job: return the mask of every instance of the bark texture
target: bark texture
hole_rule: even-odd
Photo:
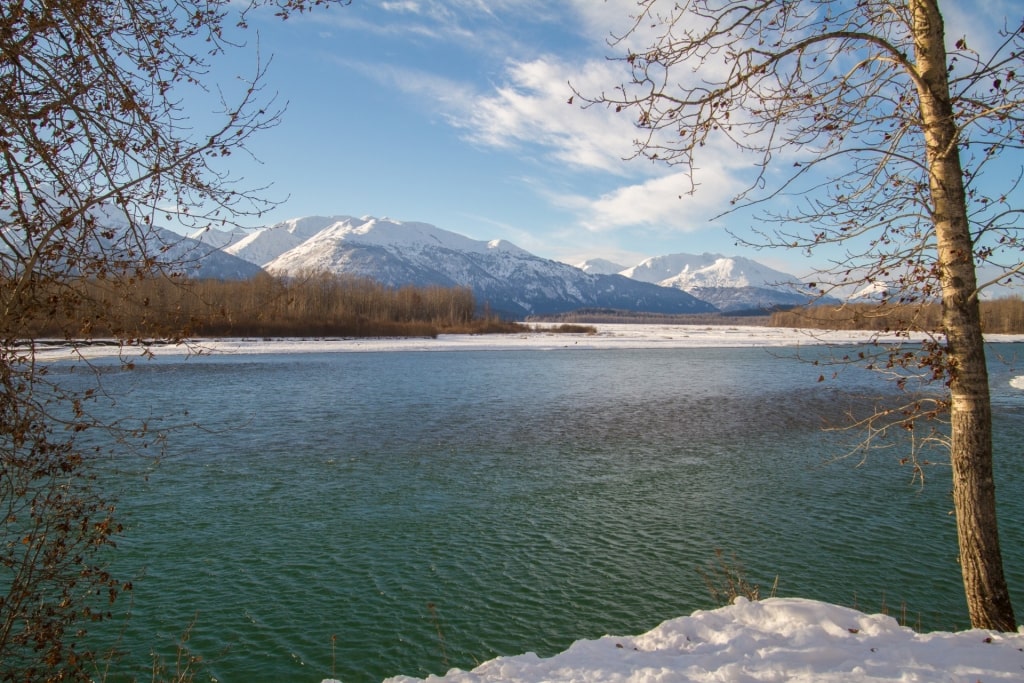
[[[943,328],[946,335],[951,407],[951,459],[961,567],[970,617],[973,627],[1009,631],[1017,628],[1003,569],[998,530],[992,460],[992,433],[988,375],[982,335],[973,250],[958,143],[957,128],[950,99],[943,23],[937,0],[910,0],[914,37],[922,124],[926,142],[933,215],[937,241],[937,263],[942,290]]]

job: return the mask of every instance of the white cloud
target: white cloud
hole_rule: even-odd
[[[625,185],[596,197],[576,195],[549,195],[552,202],[575,211],[580,218],[580,225],[592,231],[605,231],[625,227],[640,226],[675,232],[693,232],[708,228],[713,217],[729,206],[729,200],[743,185],[720,166],[701,170],[697,180],[700,184],[698,192],[690,193],[691,183],[689,175],[683,172],[672,172],[634,184]]]
[[[417,64],[385,64],[378,60],[361,64],[351,60],[337,61],[391,87],[432,101],[431,110],[440,112],[473,143],[503,149],[526,148],[529,155],[539,155],[570,167],[626,174],[624,158],[632,157],[635,132],[629,112],[618,115],[602,106],[583,110],[578,99],[569,105],[573,87],[591,94],[623,80],[622,63],[605,61],[606,23],[613,17],[628,17],[628,0],[610,0],[597,11],[592,0],[573,0],[572,4],[553,8],[541,0],[388,0],[379,5],[385,12],[343,12],[332,15],[336,27],[400,40],[404,35],[456,44],[472,55],[487,55],[488,63],[502,70],[496,79],[485,69],[450,72],[444,76],[430,73]],[[508,33],[509,22],[500,20],[503,15],[515,18],[511,25],[522,24],[537,27],[556,22],[560,30],[574,27],[592,38],[596,46],[591,60],[584,54],[563,59],[545,49],[539,57],[537,45]]]
[[[455,122],[465,130],[468,138],[478,143],[503,148],[520,145],[544,147],[551,159],[574,167],[623,174],[628,171],[625,159],[633,155],[634,127],[627,115],[618,115],[604,107],[581,108],[569,84],[585,88],[594,83],[606,83],[614,77],[615,67],[603,61],[576,66],[547,56],[525,62],[510,62],[506,72],[506,81],[491,92],[465,104],[468,110]]]
[[[380,3],[381,8],[387,11],[403,13],[411,13],[415,14],[419,13],[421,9],[419,3],[413,0],[403,0],[399,1],[389,1]]]
[[[591,0],[570,0],[574,20],[578,22],[581,35],[591,38],[597,50],[605,54],[623,54],[631,43],[645,40],[651,36],[645,32],[646,25],[636,26],[635,16],[639,5],[635,0],[605,0],[598,2]],[[611,45],[614,40],[635,30],[636,36],[617,46]]]
[[[408,36],[433,40],[438,40],[444,37],[437,29],[428,22],[418,21],[372,21],[353,12],[318,13],[314,12],[307,21],[315,22],[328,27],[333,30],[323,32],[322,35],[333,36],[335,30],[378,36],[390,39],[401,40]],[[410,9],[401,11],[418,18],[419,12]],[[399,14],[398,8],[391,8],[389,11]]]

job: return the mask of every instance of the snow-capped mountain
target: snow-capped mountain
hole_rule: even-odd
[[[262,264],[268,271],[289,274],[309,269],[342,272],[337,266],[341,257],[342,262],[351,254],[355,246],[371,249],[383,249],[394,255],[425,255],[428,259],[432,253],[488,255],[502,261],[536,257],[508,242],[501,240],[487,242],[479,241],[423,223],[415,222],[400,222],[385,218],[378,219],[372,217],[356,218],[343,216],[322,219],[318,222],[331,221],[299,244],[280,253]],[[447,263],[429,263],[430,267],[447,268]],[[313,219],[301,219],[314,226]],[[244,249],[233,252],[245,256]],[[269,231],[279,230],[279,226],[272,226]],[[380,275],[373,275],[375,279],[381,280]],[[259,239],[259,234],[251,236]]]
[[[80,232],[76,229],[72,229],[73,238],[62,240],[62,254],[69,272],[78,272],[82,261],[104,260],[126,270],[140,264],[144,257],[154,259],[164,272],[202,279],[248,279],[263,271],[259,266],[221,251],[215,241],[225,235],[230,240],[230,233],[214,230],[215,236],[209,241],[200,241],[157,226],[132,226],[124,213],[108,205],[101,205],[90,208],[91,217],[103,228]],[[4,248],[10,248],[24,238],[20,230],[13,229],[4,232]]]
[[[851,302],[879,302],[886,298],[889,294],[891,288],[888,284],[880,280],[876,280],[865,285],[846,298]]]
[[[150,249],[151,253],[159,253],[159,261],[170,264],[171,269],[196,279],[240,280],[249,279],[263,271],[259,266],[215,247],[205,241],[200,241],[160,228],[152,228],[151,241],[162,246]]]
[[[641,281],[685,291],[713,305],[723,312],[755,311],[766,310],[781,306],[794,306],[808,304],[813,298],[809,292],[801,291],[800,284],[794,276],[768,267],[756,261],[742,257],[727,257],[720,254],[705,253],[701,255],[678,253],[650,258],[637,265],[620,271],[622,275]]]
[[[224,247],[224,251],[256,264],[263,265],[294,248],[299,246],[322,231],[338,222],[339,217],[314,217],[291,219],[250,233]]]
[[[202,243],[212,248],[220,250],[250,234],[251,230],[239,227],[233,228],[227,231],[207,227],[193,232],[188,235],[189,238]]]
[[[121,258],[130,261],[138,257],[141,252],[155,258],[168,271],[182,274],[188,278],[230,280],[248,279],[260,273],[262,269],[250,262],[222,251],[214,238],[209,241],[185,237],[168,229],[155,226],[131,229],[124,215],[109,206],[101,206],[93,210],[104,226],[113,229],[115,235],[99,247],[113,258]],[[240,235],[238,229],[231,233],[211,230],[217,236]],[[139,248],[134,247],[140,240],[146,243]]]
[[[620,276],[589,274],[566,264],[538,257],[504,240],[479,241],[428,224],[370,217],[333,216],[296,219],[263,228],[225,247],[225,251],[246,259],[275,274],[293,275],[321,271],[368,277],[390,286],[465,286],[472,289],[480,305],[486,304],[492,311],[516,317],[569,311],[584,307],[599,307],[667,313],[712,312],[715,308],[682,291],[633,280]]]
[[[338,215],[296,218],[245,233],[209,231],[197,236],[206,245],[221,245],[225,254],[235,255],[276,274],[295,275],[312,272],[334,272],[367,277],[391,286],[464,286],[472,289],[479,303],[508,316],[554,313],[593,307],[666,313],[753,312],[808,304],[814,300],[813,292],[791,275],[746,258],[707,253],[697,255],[680,253],[650,258],[629,268],[605,259],[593,259],[574,266],[540,258],[504,240],[480,241],[421,222],[406,222],[383,218]]]
[[[699,255],[679,253],[649,258],[637,265],[622,271],[623,275],[638,280],[686,290],[699,287],[758,287],[775,288],[791,284],[795,280],[792,275],[770,268],[750,259],[739,257],[728,257],[718,254],[706,253]]]
[[[605,275],[620,274],[627,269],[627,267],[606,259],[594,258],[577,264],[574,266],[587,273]]]

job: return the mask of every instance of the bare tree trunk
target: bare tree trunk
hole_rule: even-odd
[[[936,0],[910,0],[918,73],[922,123],[926,141],[942,293],[943,327],[947,340],[951,401],[951,459],[961,567],[970,618],[973,627],[1011,631],[1017,627],[1003,570],[996,515],[995,487],[992,468],[992,427],[988,377],[981,329],[975,265],[958,144],[957,130],[950,99],[942,18]]]

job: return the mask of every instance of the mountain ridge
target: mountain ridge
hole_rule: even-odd
[[[724,313],[768,311],[778,308],[805,305],[813,301],[814,297],[800,288],[804,285],[795,276],[772,268],[748,258],[705,252],[701,254],[676,253],[649,258],[634,266],[623,268],[618,272],[627,277],[665,287],[679,289],[713,305]],[[604,272],[618,265],[602,259],[592,259],[576,266],[592,272]]]
[[[463,286],[471,288],[481,303],[502,314],[518,316],[557,313],[584,307],[600,307],[663,313],[754,312],[809,303],[812,297],[800,291],[795,277],[749,259],[709,253],[699,254],[678,253],[649,258],[629,268],[605,259],[592,259],[575,266],[537,256],[505,240],[477,240],[427,223],[366,216],[340,215],[293,218],[247,232],[195,235],[200,241],[221,244],[224,252],[254,263],[272,274],[293,276],[318,271],[367,277],[391,286]]]
[[[413,286],[470,287],[480,304],[501,315],[517,317],[565,312],[582,307],[597,306],[667,313],[708,313],[716,309],[688,293],[628,279],[619,275],[589,274],[567,264],[539,257],[505,240],[479,241],[429,224],[371,217],[337,216],[297,218],[258,229],[223,247],[225,252],[253,262],[272,274],[295,276],[312,272],[326,272],[367,277],[392,287]],[[212,243],[222,238],[213,234]]]

